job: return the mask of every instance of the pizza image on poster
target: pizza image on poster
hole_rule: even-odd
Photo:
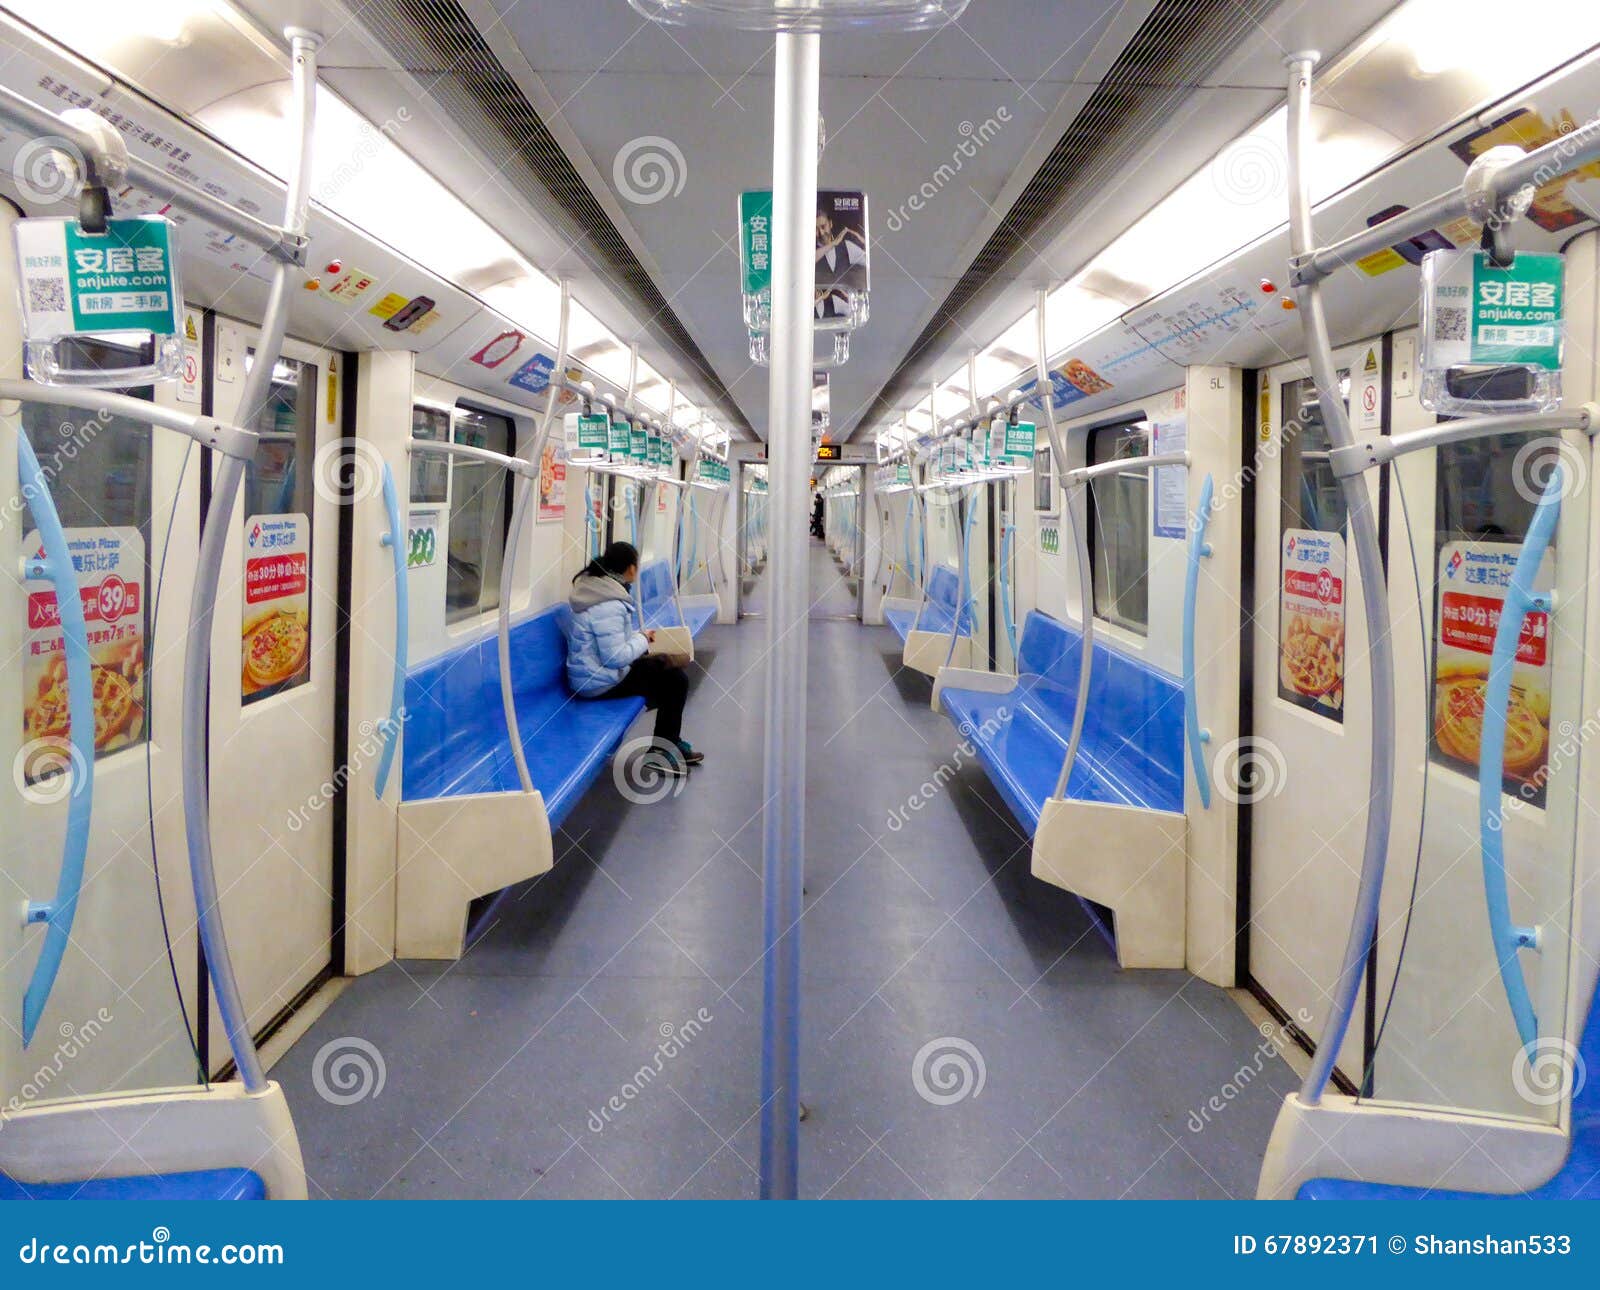
[[[86,623],[94,704],[94,744],[96,759],[142,741],[146,724],[145,594],[145,557],[143,540],[136,528],[70,528],[65,533],[79,585]],[[46,578],[27,581],[27,629],[23,667],[23,742],[58,741],[65,747],[71,737],[65,648],[54,587]],[[36,531],[25,538],[25,550],[42,556],[42,544]]]
[[[1279,693],[1288,701],[1342,721],[1345,635],[1345,546],[1341,534],[1304,529],[1286,529],[1283,536],[1279,650]]]
[[[1475,776],[1478,766],[1490,662],[1506,591],[1520,551],[1515,543],[1453,542],[1443,546],[1439,558],[1433,701],[1433,750],[1436,758]],[[1536,611],[1526,615],[1521,626],[1511,679],[1503,771],[1503,787],[1535,805],[1543,805],[1547,772],[1551,699],[1548,613]],[[1553,557],[1547,553],[1536,584],[1541,587],[1553,586]]]
[[[304,683],[308,679],[311,648],[309,617],[309,522],[303,514],[255,515],[246,520],[244,598],[241,639],[241,701],[247,704]]]

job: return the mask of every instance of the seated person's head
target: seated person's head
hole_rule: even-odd
[[[634,582],[638,574],[639,556],[636,548],[628,542],[617,541],[610,543],[596,561],[603,571],[630,585]]]

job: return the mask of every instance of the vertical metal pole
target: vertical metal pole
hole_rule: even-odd
[[[1377,921],[1387,853],[1393,797],[1394,763],[1394,660],[1386,580],[1376,520],[1364,474],[1342,477],[1352,544],[1357,554],[1369,644],[1368,656],[1371,687],[1371,743],[1366,832],[1362,864],[1350,930],[1327,1019],[1300,1093],[1301,1102],[1313,1105],[1320,1102],[1352,1018]],[[1312,70],[1318,55],[1299,52],[1288,58],[1288,180],[1292,255],[1303,256],[1315,249],[1308,175]],[[1347,448],[1354,440],[1341,396],[1318,282],[1313,281],[1297,292],[1308,355],[1330,444],[1335,448]]]
[[[810,414],[819,97],[819,35],[786,32],[776,36],[771,347],[768,434],[772,605],[768,625],[763,841],[764,973],[760,1195],[764,1199],[794,1199],[798,1192],[800,919],[802,911],[806,745],[808,559],[806,531],[810,460]]]

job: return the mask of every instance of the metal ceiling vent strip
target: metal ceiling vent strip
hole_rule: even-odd
[[[1125,167],[1152,132],[1233,49],[1257,29],[1277,0],[1161,0],[1123,50],[885,384],[860,424],[867,427],[889,419],[915,387],[921,393],[926,382],[916,374],[919,363],[959,330],[963,313],[1020,253],[1032,254],[1028,247],[1057,211],[1075,200],[1088,200],[1116,172]]]
[[[586,242],[592,254],[585,257],[639,303],[643,330],[654,335],[694,370],[727,424],[750,431],[742,412],[669,303],[528,100],[455,0],[367,0],[359,7],[359,22],[402,67],[427,81],[427,91],[451,121],[487,155],[507,157],[501,173],[505,185],[571,240]],[[481,114],[496,124],[498,137],[473,137],[487,133],[470,126]]]

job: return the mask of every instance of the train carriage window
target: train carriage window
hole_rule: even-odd
[[[411,456],[410,469],[409,499],[413,504],[442,504],[448,499],[449,469],[449,458],[418,453]],[[443,442],[449,440],[451,417],[447,410],[417,405],[412,410],[412,436],[419,440]]]
[[[446,601],[446,622],[455,622],[498,608],[500,577],[510,512],[511,476],[496,466],[452,458]],[[514,430],[510,418],[465,407],[457,408],[453,429],[454,441],[510,455],[514,450]]]
[[[1148,633],[1149,484],[1147,473],[1114,474],[1090,481],[1088,492],[1088,545],[1093,576],[1092,589],[1095,615],[1141,635]],[[1099,427],[1088,435],[1087,464],[1093,465],[1147,455],[1148,439],[1143,425]]]
[[[1559,451],[1553,437],[1537,434],[1498,437],[1445,445],[1437,450],[1434,552],[1435,605],[1431,758],[1466,774],[1476,776],[1489,659],[1505,587],[1531,523],[1540,492]],[[1525,621],[1514,668],[1507,726],[1504,790],[1535,806],[1543,806],[1549,770],[1551,675],[1547,614],[1533,613]],[[1553,542],[1542,577],[1549,578],[1559,557]]]
[[[247,466],[244,484],[245,553],[241,653],[241,701],[247,705],[304,685],[310,680],[314,623],[311,618],[314,523],[315,446],[318,367],[281,356],[274,364],[266,398],[251,424],[261,440],[254,460]],[[247,365],[256,359],[253,351],[247,354]]]
[[[148,739],[149,684],[146,666],[152,521],[152,432],[149,424],[26,402],[21,407],[22,428],[40,464],[71,547],[81,589],[98,592],[87,620],[96,701],[96,759]],[[35,620],[31,612],[24,639],[22,743],[68,738],[61,636],[52,615]],[[64,361],[77,368],[114,369],[152,362],[149,345],[140,350],[103,341],[72,340]],[[32,534],[37,526],[24,498],[20,521],[23,534]],[[53,598],[46,584],[29,585],[29,605],[33,608],[36,596]],[[151,389],[126,390],[133,397],[151,399]],[[18,763],[31,780],[28,757]]]
[[[1329,461],[1329,441],[1314,383],[1309,377],[1285,382],[1281,387],[1281,464],[1278,694],[1282,700],[1342,723],[1347,573],[1346,506],[1342,489]],[[1338,375],[1347,406],[1350,383],[1349,371],[1341,368]]]

